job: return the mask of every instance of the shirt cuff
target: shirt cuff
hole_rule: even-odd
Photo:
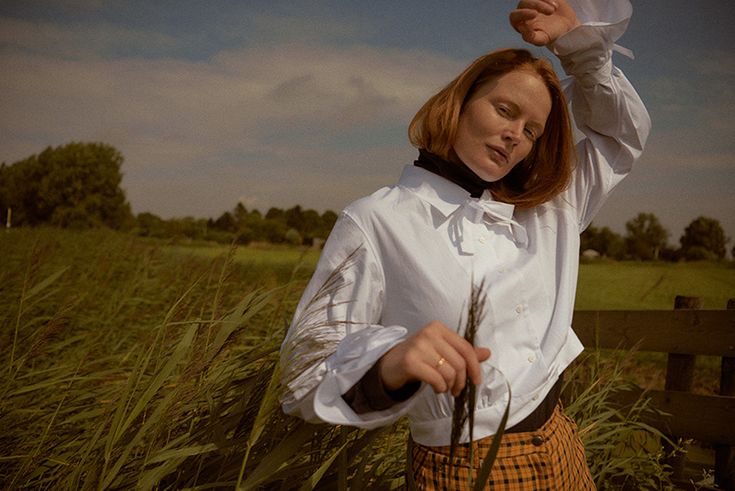
[[[323,379],[316,389],[313,402],[313,410],[316,417],[326,423],[347,425],[370,429],[390,424],[407,412],[416,397],[410,397],[405,401],[396,403],[385,409],[359,414],[354,411],[342,397],[346,393],[367,373],[386,352],[405,338],[408,330],[399,326],[371,326],[345,337],[334,354],[326,360],[327,369]]]
[[[569,0],[569,4],[575,11],[582,25],[573,29],[548,46],[548,49],[558,56],[566,73],[575,77],[586,85],[598,83],[610,76],[611,66],[611,54],[616,42],[624,33],[632,15],[632,6],[628,0],[607,0],[603,2],[593,2],[589,0]]]
[[[356,384],[346,393],[342,397],[355,413],[362,414],[374,411],[379,411],[388,409],[399,403],[407,400],[419,390],[421,384],[418,381],[407,384],[396,390],[392,391],[385,388],[382,382],[379,369],[380,365],[380,359],[365,374],[357,384]]]

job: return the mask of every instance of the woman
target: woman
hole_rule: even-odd
[[[558,404],[562,372],[583,349],[571,328],[578,266],[579,236],[613,189],[640,155],[651,124],[645,109],[631,85],[611,61],[612,44],[624,31],[632,10],[627,0],[578,0],[573,9],[565,0],[522,0],[510,16],[511,24],[528,42],[549,47],[573,79],[570,89],[575,125],[585,137],[574,146],[565,97],[550,65],[522,50],[501,50],[481,57],[423,106],[410,125],[409,137],[420,153],[415,165],[406,167],[397,186],[385,188],[346,207],[335,226],[282,347],[285,395],[282,400],[284,410],[309,420],[371,428],[389,424],[408,414],[413,444],[413,476],[419,488],[456,490],[466,484],[468,468],[475,471],[499,424],[509,399],[505,378],[512,388],[508,428],[489,483],[493,489],[594,489],[574,423],[564,416]],[[474,420],[475,462],[469,462],[465,444],[455,454],[461,461],[448,477],[453,399],[470,379],[478,387]],[[487,303],[473,346],[463,338],[459,324],[465,318],[472,286],[483,285]],[[465,427],[461,442],[467,443],[469,432]]]

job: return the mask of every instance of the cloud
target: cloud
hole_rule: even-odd
[[[261,7],[244,7],[247,11],[236,17],[248,18],[248,26],[260,43],[277,41],[278,44],[285,43],[326,43],[337,40],[344,39],[354,40],[364,38],[374,33],[373,29],[363,21],[348,18],[344,16],[336,17],[330,9],[321,9],[318,15],[306,12],[290,14],[284,13],[278,14],[263,12]]]
[[[0,161],[13,162],[52,146],[74,141],[102,141],[118,147],[125,157],[125,184],[134,209],[174,214],[190,205],[189,213],[227,209],[249,193],[257,194],[261,206],[281,205],[285,196],[298,197],[305,206],[313,206],[330,191],[324,207],[341,207],[367,190],[354,184],[355,175],[360,175],[360,185],[384,185],[386,172],[393,177],[407,158],[394,158],[399,154],[406,155],[405,128],[418,107],[463,66],[462,62],[429,52],[351,45],[295,44],[287,43],[229,49],[200,62],[169,58],[104,58],[84,51],[81,41],[91,32],[103,32],[103,27],[90,28],[86,34],[66,31],[61,25],[17,23],[13,29],[26,31],[24,37],[0,49],[0,65],[9,68],[0,75]],[[136,36],[137,31],[119,30],[109,36],[111,45]],[[355,145],[381,150],[375,152],[355,151]],[[298,176],[298,190],[294,191],[294,176]],[[369,162],[368,155],[384,160]],[[221,190],[213,198],[211,188]]]
[[[37,54],[65,59],[98,59],[105,55],[121,52],[149,52],[153,47],[158,54],[169,52],[179,45],[179,41],[171,36],[158,32],[126,28],[107,23],[62,25],[52,22],[32,22],[18,19],[0,18],[0,48],[5,52]]]
[[[78,12],[80,9],[94,11],[99,10],[106,5],[110,3],[109,0],[53,0],[50,5],[49,0],[21,0],[25,7],[36,10],[40,9],[47,10],[51,7],[58,9]]]
[[[725,77],[735,78],[735,56],[731,51],[714,49],[709,51],[704,55],[690,55],[688,61],[689,63],[696,72],[704,76]]]

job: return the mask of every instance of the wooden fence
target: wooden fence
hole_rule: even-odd
[[[670,415],[646,421],[651,425],[674,437],[689,438],[715,446],[715,482],[720,489],[735,490],[735,299],[728,302],[727,310],[701,310],[701,299],[690,297],[676,297],[674,311],[575,311],[573,325],[575,331],[585,346],[606,349],[636,349],[640,351],[668,353],[665,389],[647,391],[653,406]],[[696,355],[721,357],[721,372],[718,395],[704,395],[691,393]],[[684,456],[671,462],[675,480],[680,483],[686,482],[683,474]],[[637,399],[641,392],[626,394],[625,399],[631,401]]]

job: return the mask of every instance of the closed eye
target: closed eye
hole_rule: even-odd
[[[499,105],[495,107],[498,113],[505,117],[511,117],[512,113],[510,109],[507,107],[503,105]]]
[[[533,129],[529,128],[525,128],[524,131],[524,135],[525,133],[526,137],[533,141],[535,141],[538,137],[536,133]]]

